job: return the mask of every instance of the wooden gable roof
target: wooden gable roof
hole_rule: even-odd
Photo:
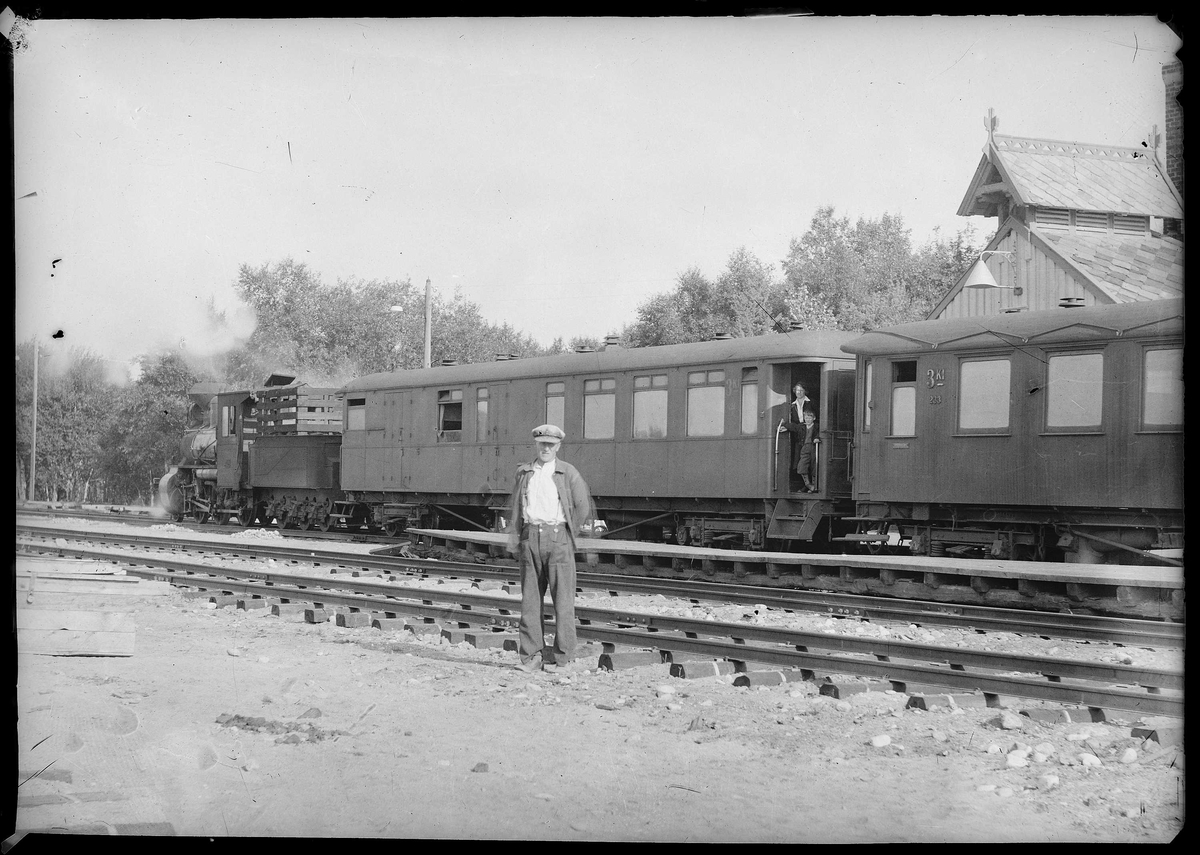
[[[999,211],[997,201],[1006,195],[1014,205],[1140,215],[1176,219],[1183,219],[1182,198],[1151,151],[1144,147],[1110,146],[1001,135],[993,132],[989,134],[980,163],[958,210],[960,216],[996,216]]]
[[[1154,300],[1182,296],[1184,287],[1183,241],[1169,237],[1145,237],[1076,233],[1031,227],[1030,231],[1091,280],[1115,302]]]
[[[970,271],[965,272],[927,316],[931,319],[988,315],[1026,309],[1035,311],[1054,307],[1064,298],[1077,298],[1086,306],[1176,298],[1184,295],[1183,242],[1175,238],[1075,232],[1028,225],[1010,216],[988,244],[985,262],[1000,287],[996,289],[967,289],[962,287]]]

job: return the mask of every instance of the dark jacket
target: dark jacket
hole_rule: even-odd
[[[554,462],[555,469],[553,477],[566,524],[566,529],[571,538],[573,548],[579,528],[594,519],[595,514],[590,492],[585,481],[573,465],[556,458]],[[524,524],[523,509],[527,482],[534,469],[533,461],[518,467],[509,507],[508,551],[517,552],[521,528]]]
[[[817,432],[815,428],[810,436],[806,436],[806,426],[803,421],[802,413],[798,411],[794,402],[789,404],[787,412],[783,420],[783,426],[791,433],[793,461],[797,459],[802,447],[805,443],[814,441],[817,437]],[[812,401],[806,398],[803,403],[804,407],[812,408]]]

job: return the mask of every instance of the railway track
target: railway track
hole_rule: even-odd
[[[278,529],[275,525],[243,527],[235,521],[198,523],[188,518],[176,521],[168,517],[156,516],[149,509],[135,510],[115,507],[107,508],[39,508],[26,506],[18,509],[19,514],[32,518],[98,520],[121,523],[141,527],[159,526],[168,524],[196,532],[227,533],[242,530],[278,531],[281,536],[295,539],[384,544],[394,544],[401,541],[407,542],[407,536],[391,537],[381,533],[372,533],[365,529],[354,531],[340,529],[323,532],[318,529]]]
[[[583,602],[577,607],[580,638],[605,645],[599,665],[611,667],[621,658],[620,648],[634,648],[672,663],[673,672],[686,677],[688,667],[751,674],[758,665],[785,669],[790,678],[814,680],[835,694],[847,676],[885,682],[899,691],[926,690],[981,692],[986,696],[1030,698],[1107,710],[1123,710],[1145,715],[1183,716],[1183,672],[1059,658],[1014,655],[944,646],[697,619],[594,606]],[[414,630],[464,635],[471,631],[485,643],[519,621],[519,597],[504,593],[452,590],[430,582],[425,562],[399,573],[395,558],[390,572],[373,563],[379,557],[308,552],[302,559],[290,549],[203,546],[204,557],[183,559],[167,554],[161,542],[121,553],[64,546],[44,540],[22,544],[27,551],[83,557],[127,564],[127,574],[166,581],[212,598],[238,599],[239,607],[270,606],[280,609],[307,603],[315,621],[326,621],[336,609],[346,622],[399,628],[407,618]],[[263,570],[260,559],[269,554],[293,564],[287,571]],[[442,569],[467,579],[480,569],[474,566]],[[232,559],[260,560],[253,566],[233,566]],[[296,570],[301,560],[310,565],[309,572]]]
[[[833,592],[844,596],[853,616],[867,617],[854,611],[870,608],[875,618],[916,610],[915,603],[926,603],[927,620],[935,620],[936,612],[947,612],[955,619],[973,615],[986,622],[988,609],[1020,609],[1064,615],[1089,615],[1182,622],[1185,612],[1182,568],[1095,565],[850,554],[761,553],[603,539],[580,538],[577,555],[592,572],[662,581],[669,586],[701,581],[759,591],[753,601],[776,598],[779,591],[808,591],[820,597]],[[487,532],[413,529],[402,539],[345,530],[325,532],[206,524],[187,522],[173,524],[200,532],[273,531],[299,542],[413,544],[423,553],[443,560],[490,561],[504,555],[505,535]],[[143,526],[168,523],[139,512],[131,521]],[[79,513],[80,518],[125,520],[118,514]],[[53,518],[77,513],[60,509],[41,512]],[[855,602],[854,595],[868,598]]]
[[[582,591],[668,596],[696,603],[726,603],[773,608],[794,612],[815,612],[840,618],[932,626],[968,627],[978,632],[1008,632],[1054,638],[1066,638],[1150,647],[1182,647],[1186,627],[1178,623],[964,605],[800,589],[776,588],[692,580],[662,579],[580,570],[576,583]],[[18,536],[54,540],[80,540],[146,550],[182,549],[240,559],[313,563],[350,569],[401,575],[517,582],[515,567],[475,561],[451,561],[390,555],[345,553],[303,545],[229,538],[228,543],[169,535],[101,533],[42,526],[18,525]],[[110,554],[78,550],[58,550],[63,554],[108,560]]]

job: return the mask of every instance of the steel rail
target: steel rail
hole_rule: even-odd
[[[607,584],[628,593],[662,594],[695,601],[712,600],[748,605],[760,604],[785,610],[822,612],[837,617],[965,627],[981,632],[997,631],[1142,645],[1182,646],[1185,634],[1184,624],[1170,622],[992,607],[799,589],[785,589],[698,581],[650,580],[643,577],[607,576],[581,572],[579,576],[593,586],[603,588]]]
[[[816,669],[901,682],[917,681],[954,688],[1134,711],[1144,714],[1183,715],[1181,672],[1044,657],[1018,656],[958,648],[846,636],[581,606],[576,608],[579,636],[607,643],[633,645],[804,669]],[[132,574],[167,581],[175,585],[309,602],[316,606],[339,605],[358,610],[368,609],[391,615],[414,614],[428,620],[444,618],[466,626],[513,626],[519,619],[520,598],[402,586],[396,584],[221,567],[144,554],[117,555],[120,561],[133,565]],[[1042,681],[999,673],[1012,671],[1041,675]],[[846,655],[815,654],[810,648],[833,650]],[[925,664],[897,664],[892,657],[918,661]],[[1123,684],[1116,687],[1096,686],[1096,682]],[[701,634],[730,640],[701,640]]]
[[[1006,695],[1135,712],[1145,715],[1164,715],[1182,717],[1184,708],[1183,695],[1143,692],[1121,687],[1104,687],[1050,680],[1044,682],[1001,674],[989,674],[919,665],[911,665],[797,651],[789,651],[723,641],[704,641],[688,638],[671,638],[665,645],[657,633],[595,627],[580,627],[580,635],[608,643],[649,646],[673,651],[695,653],[738,661],[751,661],[829,673],[843,673],[904,683],[922,683],[999,695]]]
[[[1131,645],[1179,647],[1184,643],[1185,625],[1171,622],[1008,609],[796,589],[785,589],[702,581],[649,579],[645,577],[579,571],[577,578],[579,586],[615,592],[667,595],[697,603],[707,601],[747,605],[764,605],[785,610],[818,612],[837,617],[971,628],[978,632],[998,632],[1104,641]],[[345,553],[255,542],[231,541],[225,545],[202,539],[93,532],[18,525],[18,533],[27,532],[38,536],[81,539],[138,546],[147,549],[175,546],[254,560],[262,558],[355,567],[390,572],[414,570],[427,575],[464,575],[476,579],[516,580],[514,568],[479,563]],[[80,556],[103,559],[107,552]]]
[[[189,517],[176,521],[168,517],[156,517],[146,513],[108,512],[70,509],[17,508],[18,516],[71,519],[114,522],[141,527],[168,525],[180,526],[190,531],[206,531],[229,534],[238,531],[252,531],[257,530],[278,532],[281,537],[289,539],[306,539],[336,542],[373,543],[383,545],[395,545],[402,537],[389,537],[378,532],[373,533],[365,529],[334,529],[324,532],[315,527],[309,530],[295,529],[279,529],[273,525],[258,525],[244,526],[235,520],[229,523],[197,523]]]

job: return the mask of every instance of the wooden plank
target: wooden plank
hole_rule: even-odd
[[[125,612],[92,610],[71,610],[27,608],[17,610],[17,625],[18,629],[95,631],[104,632],[135,632],[135,624],[131,615]]]
[[[17,629],[17,648],[19,653],[38,655],[77,656],[132,656],[134,652],[135,635],[131,633],[112,633],[51,630]]]
[[[128,656],[133,654],[136,634],[134,621],[131,615],[125,612],[19,608],[17,612],[17,643],[19,652],[41,655],[73,655]]]
[[[45,594],[74,595],[96,595],[130,597],[162,596],[170,594],[172,587],[169,582],[161,581],[126,579],[119,577],[108,579],[99,578],[69,579],[39,575],[34,579],[23,577],[17,577],[16,591],[20,594],[18,599],[23,602],[31,590],[35,598]]]
[[[18,554],[15,561],[16,573],[27,575],[31,572],[41,573],[94,574],[123,575],[124,571],[117,562],[107,562],[84,559],[75,559],[56,556],[22,555]]]
[[[114,571],[104,572],[86,572],[80,573],[58,570],[50,568],[40,569],[23,568],[18,566],[15,573],[15,577],[20,585],[21,581],[48,579],[66,581],[82,581],[111,582],[121,584],[135,584],[139,583],[139,577],[131,576]]]
[[[47,609],[58,608],[67,609],[90,608],[131,608],[134,598],[146,595],[142,588],[128,588],[115,591],[90,591],[80,592],[73,589],[62,591],[35,590],[31,598],[27,592],[20,592],[15,603],[18,609]],[[168,589],[161,593],[170,593],[169,583],[152,583],[156,585],[166,585]],[[159,595],[156,589],[154,595]]]

